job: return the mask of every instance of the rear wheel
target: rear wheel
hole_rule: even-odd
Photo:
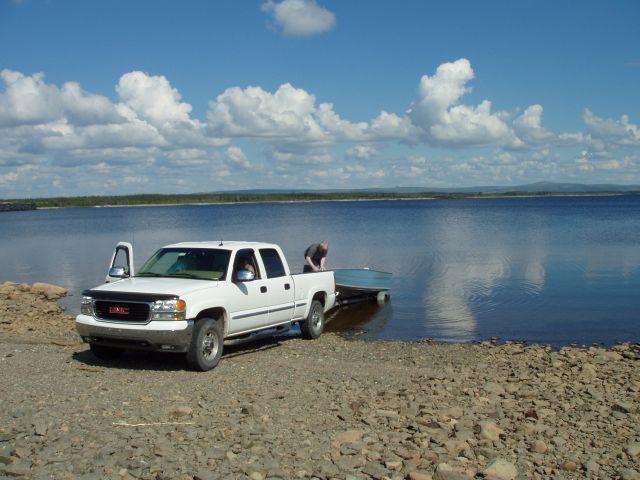
[[[124,352],[124,350],[120,348],[112,347],[90,343],[90,349],[94,356],[101,360],[113,360],[119,358]]]
[[[316,339],[322,334],[324,327],[324,320],[325,322],[323,306],[319,300],[313,300],[306,320],[302,321],[300,324],[302,336],[307,339]]]
[[[196,323],[189,349],[186,356],[188,362],[191,367],[197,370],[206,371],[210,370],[217,366],[221,357],[223,348],[223,329],[222,322],[211,318],[201,318]]]

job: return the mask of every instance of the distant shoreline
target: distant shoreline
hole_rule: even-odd
[[[206,199],[207,195],[192,194],[178,195],[167,195],[172,201],[162,201],[163,195],[142,195],[115,197],[76,197],[45,199],[35,199],[29,200],[37,209],[42,210],[66,208],[107,208],[130,207],[187,206],[254,204],[267,204],[272,203],[283,204],[304,203],[337,202],[403,201],[428,200],[475,199],[557,197],[590,197],[639,195],[640,192],[632,191],[628,192],[545,192],[531,193],[527,192],[519,193],[514,192],[502,193],[455,193],[447,194],[425,192],[424,196],[420,194],[398,195],[388,194],[356,195],[351,196],[342,194],[337,199],[335,194],[326,194],[326,198],[321,194],[293,194],[289,195],[251,194],[210,194],[211,199]],[[126,198],[131,198],[131,203],[117,203]],[[203,198],[203,201],[188,201],[194,197]]]
[[[519,198],[570,197],[592,197],[623,196],[627,195],[634,196],[639,194],[633,192],[589,192],[585,193],[544,193],[500,194],[470,195],[464,194],[416,197],[396,197],[362,198],[358,197],[337,199],[333,198],[274,200],[263,199],[259,200],[247,200],[229,201],[223,200],[204,202],[188,202],[113,204],[90,205],[46,206],[38,206],[39,210],[71,208],[98,208],[141,207],[180,206],[236,205],[241,204],[296,204],[330,202],[361,202],[384,201],[407,201],[430,200],[473,199],[498,199],[502,198],[515,199]]]
[[[228,201],[206,202],[194,202],[186,203],[178,202],[170,203],[126,204],[115,204],[73,207],[39,207],[40,210],[70,208],[98,208],[141,207],[178,206],[197,206],[220,205],[257,204],[267,204],[271,203],[284,204],[300,204],[309,203],[332,202],[359,202],[382,201],[434,200],[440,199],[436,197],[426,197],[414,198],[408,197],[406,198],[382,198],[378,199],[374,198],[335,199],[292,200],[265,200],[243,201]]]

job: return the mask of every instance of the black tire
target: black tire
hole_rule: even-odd
[[[304,321],[300,322],[300,326],[303,337],[307,339],[317,339],[323,332],[325,320],[323,306],[319,300],[313,300],[310,307],[308,316]]]
[[[124,353],[124,349],[113,347],[95,344],[96,343],[90,343],[90,349],[95,357],[101,360],[114,360],[120,357]]]
[[[189,349],[186,355],[187,362],[193,369],[201,371],[207,371],[216,367],[219,362],[222,355],[224,335],[222,322],[211,318],[202,318],[196,321],[196,322]]]

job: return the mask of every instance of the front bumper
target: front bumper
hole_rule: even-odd
[[[94,317],[80,314],[76,318],[76,330],[86,343],[93,343],[126,348],[175,352],[186,352],[190,346],[193,329],[193,320],[167,321],[152,321],[146,324],[131,324],[103,321],[98,321]]]

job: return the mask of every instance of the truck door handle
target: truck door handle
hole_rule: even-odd
[[[261,286],[260,288],[260,292],[262,293],[266,293],[267,291],[267,287],[265,286]]]
[[[291,289],[290,288],[290,284],[289,283],[285,283],[284,285],[284,289],[287,290]]]

